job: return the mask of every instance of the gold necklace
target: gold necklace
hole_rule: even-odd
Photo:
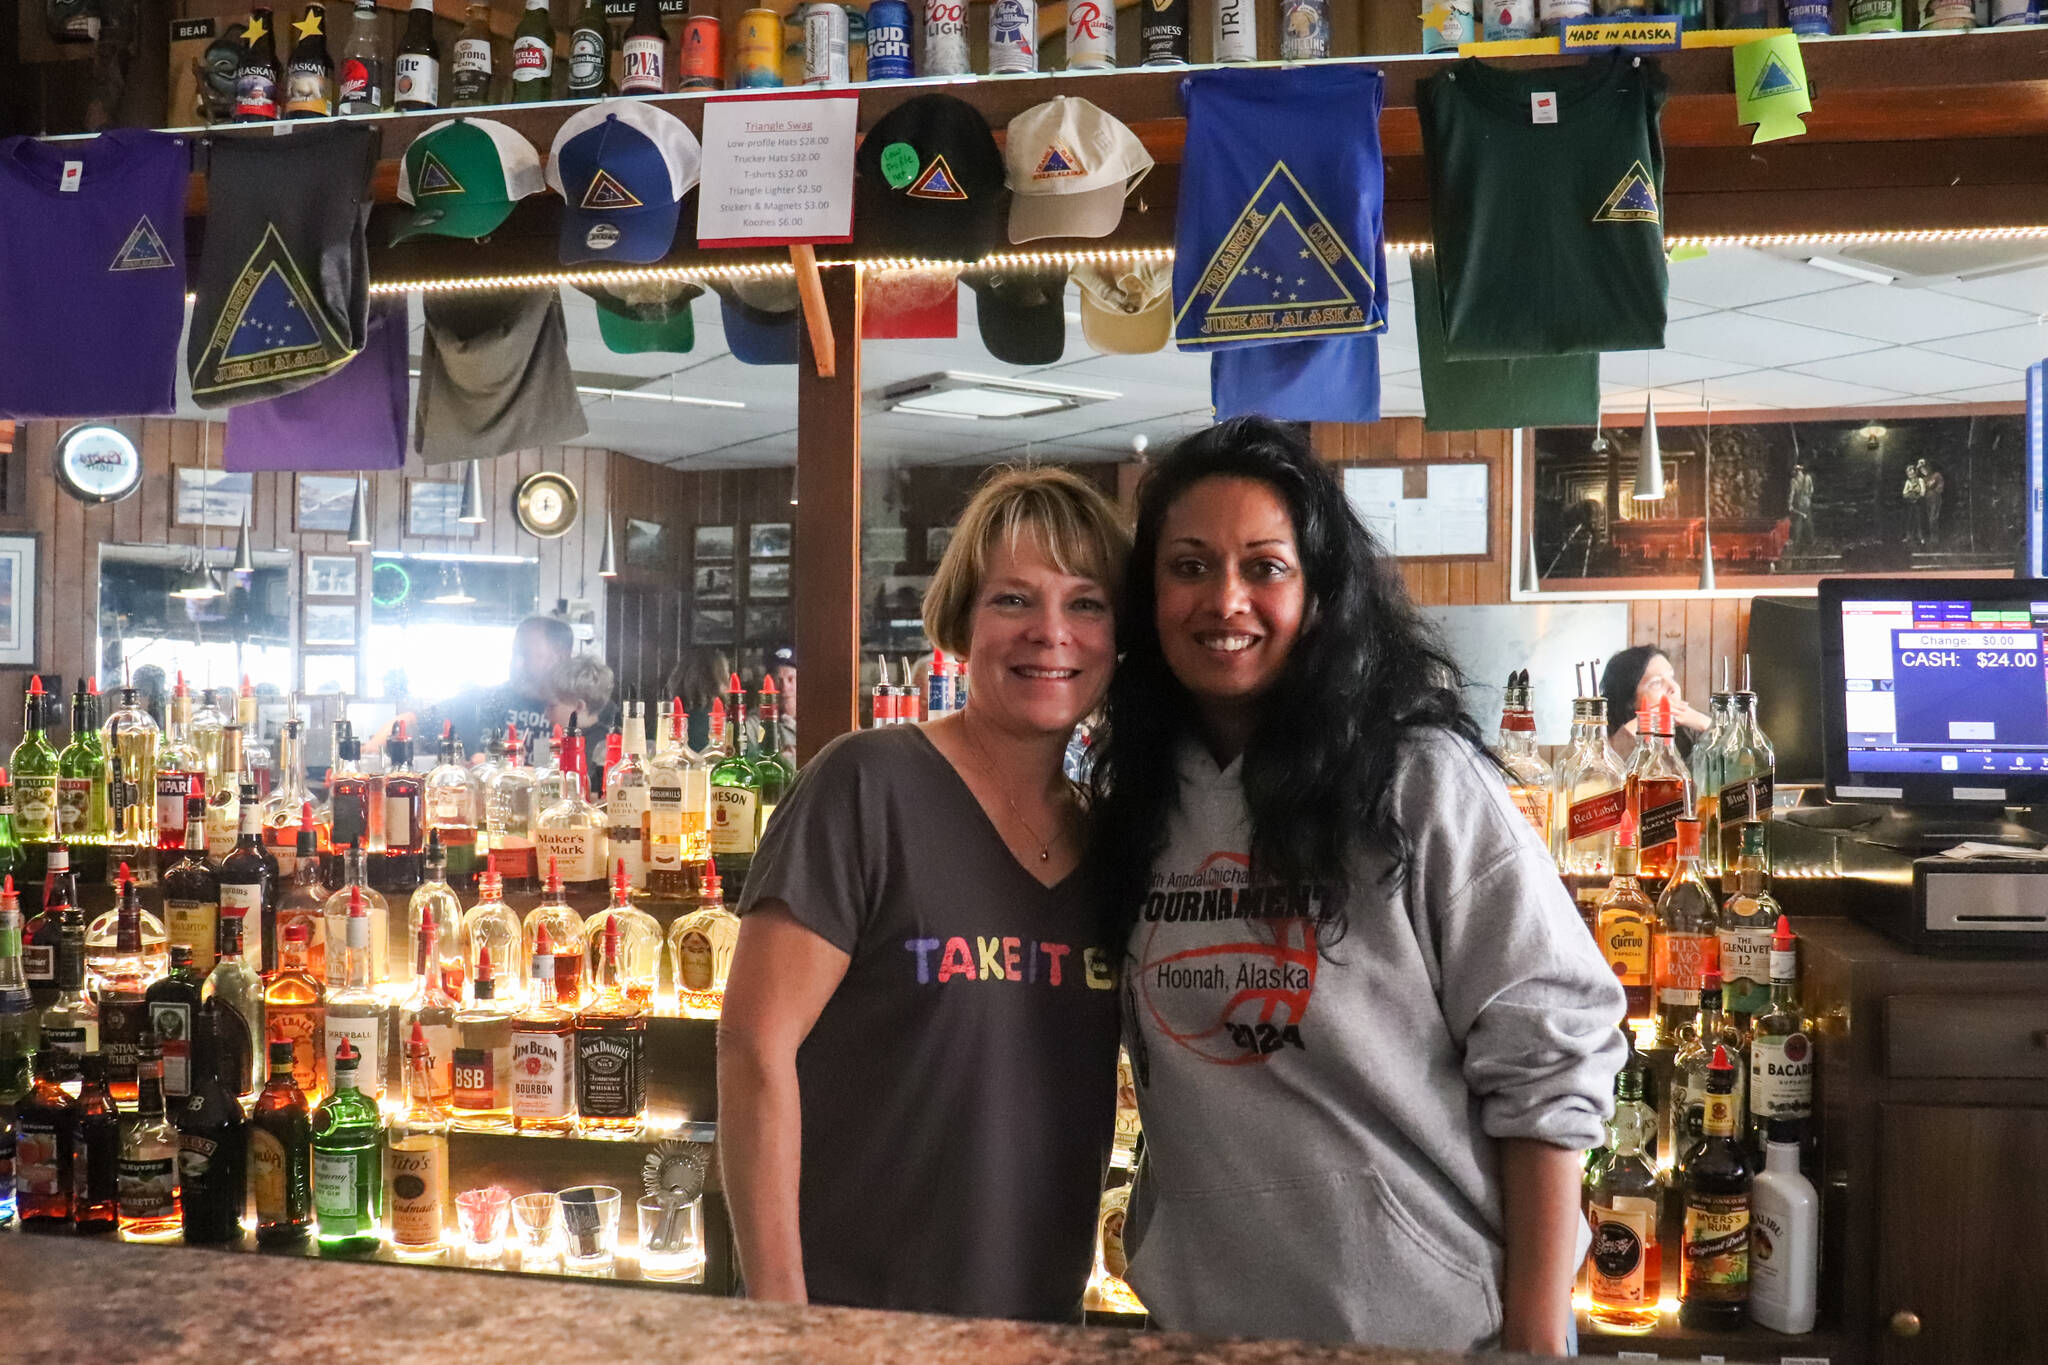
[[[1050,862],[1050,845],[1023,815],[1010,796],[1007,788],[994,773],[994,765],[988,760],[984,751],[970,729],[965,723],[963,718],[962,730],[984,768],[984,774],[990,777],[1012,815],[1039,846],[1041,862]]]

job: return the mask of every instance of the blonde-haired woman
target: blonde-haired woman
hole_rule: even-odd
[[[926,631],[941,649],[968,658],[969,706],[930,724],[865,731],[834,740],[805,768],[760,845],[741,904],[742,923],[719,1030],[719,1117],[724,1182],[746,1287],[755,1299],[1052,1320],[1076,1318],[1092,1258],[1092,1224],[1113,1122],[1118,1013],[1109,922],[1095,879],[1081,870],[1084,815],[1060,765],[1070,732],[1101,700],[1114,663],[1114,607],[1129,543],[1116,511],[1092,485],[1064,470],[1007,470],[983,485],[964,514],[924,601]]]

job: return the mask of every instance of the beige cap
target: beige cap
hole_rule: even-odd
[[[1008,232],[1012,244],[1052,237],[1100,238],[1114,231],[1122,216],[1125,196],[1151,171],[1154,161],[1127,126],[1085,99],[1064,95],[1028,109],[1009,122],[1004,151],[1006,183],[1013,193]]]
[[[1092,349],[1102,354],[1147,354],[1164,349],[1171,333],[1172,264],[1166,261],[1142,261],[1113,264],[1088,264],[1075,267],[1071,276],[1079,287],[1082,336]]]

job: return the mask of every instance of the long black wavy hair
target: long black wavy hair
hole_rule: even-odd
[[[1264,418],[1244,416],[1187,437],[1152,467],[1140,487],[1131,566],[1117,620],[1122,661],[1112,681],[1090,781],[1095,823],[1090,857],[1112,893],[1113,924],[1127,933],[1143,903],[1178,800],[1177,757],[1182,741],[1199,734],[1196,706],[1163,657],[1157,626],[1155,572],[1163,524],[1170,507],[1197,482],[1214,477],[1246,478],[1269,485],[1289,510],[1308,594],[1302,629],[1277,683],[1257,708],[1260,717],[1243,754],[1242,785],[1251,816],[1251,869],[1257,881],[1321,882],[1320,938],[1331,945],[1348,930],[1347,859],[1364,836],[1391,854],[1395,884],[1405,875],[1411,844],[1386,802],[1404,735],[1423,726],[1449,730],[1484,752],[1480,731],[1461,700],[1461,671],[1410,599],[1395,562],[1359,521],[1333,472],[1292,428]]]

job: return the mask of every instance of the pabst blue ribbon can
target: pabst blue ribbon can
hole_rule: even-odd
[[[757,8],[747,10],[740,16],[736,51],[735,88],[772,88],[781,86],[782,22],[780,15],[772,10]]]
[[[1038,70],[1037,37],[1037,0],[993,0],[990,6],[989,74],[1019,74],[1034,73]]]
[[[849,54],[849,28],[847,14],[838,4],[819,0],[803,9],[804,41],[804,84],[809,85],[850,84]]]
[[[966,0],[925,0],[923,12],[923,61],[918,74],[924,76],[953,76],[970,74],[970,63],[966,29]]]
[[[1067,44],[1068,70],[1110,69],[1116,67],[1115,44],[1115,15],[1114,0],[1070,0],[1068,7]]]
[[[1257,15],[1256,0],[1215,0],[1213,38],[1214,60],[1220,63],[1239,63],[1257,61]]]
[[[1302,61],[1321,60],[1330,56],[1330,21],[1328,0],[1281,0],[1279,15],[1281,38],[1281,58],[1285,61]]]
[[[901,80],[913,77],[913,64],[910,8],[903,0],[875,0],[866,11],[867,79],[872,80]]]

